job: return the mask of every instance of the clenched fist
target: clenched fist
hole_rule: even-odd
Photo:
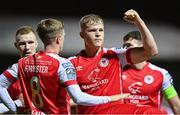
[[[142,20],[139,15],[135,10],[131,9],[127,11],[124,13],[124,15],[123,19],[128,22],[134,24],[136,24],[142,21]]]

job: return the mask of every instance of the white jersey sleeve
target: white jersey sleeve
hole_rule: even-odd
[[[13,82],[12,78],[13,80],[14,78],[17,79],[18,68],[18,64],[16,63],[14,64],[5,71],[0,75],[0,98],[4,103],[10,110],[15,112],[16,111],[16,107],[15,104],[11,98],[7,90],[7,89]]]
[[[2,101],[11,111],[16,112],[17,108],[16,110],[16,105],[15,104],[11,98],[7,90],[7,88],[12,82],[13,81],[9,81],[6,76],[5,77],[2,73],[0,76],[0,98]]]
[[[0,114],[5,113],[10,111],[5,105],[4,103],[0,102]],[[18,107],[24,107],[21,101],[19,100],[15,100],[14,102],[17,106]],[[1,100],[0,99],[0,101],[1,101]]]
[[[0,103],[0,114],[8,112],[10,110],[3,104],[5,103]]]
[[[5,77],[12,79],[10,78],[14,78],[17,79],[18,77],[17,73],[18,75],[18,63],[16,63],[11,66],[9,67],[8,68],[7,70],[3,72],[4,76],[7,76]]]
[[[164,69],[163,71],[163,75],[164,77],[163,78],[162,91],[166,90],[167,88],[173,85],[173,81],[172,76],[168,73],[169,72]]]
[[[168,88],[173,85],[173,81],[172,77],[168,72],[167,70],[159,67],[153,64],[149,64],[149,67],[154,70],[158,71],[162,74],[163,78],[163,80],[161,90],[163,91],[167,89]]]
[[[86,93],[82,92],[79,86],[80,85],[74,84],[76,85],[71,85],[66,88],[68,92],[72,98],[75,103],[82,105],[90,105],[88,106],[93,105],[102,104],[107,103],[111,101],[110,97],[106,96],[93,96]]]
[[[121,47],[114,47],[109,49],[113,51],[118,55],[118,57],[123,67],[128,64],[126,57],[126,51],[128,50]]]
[[[76,76],[75,69],[71,62],[70,61],[65,59],[61,59],[60,67],[59,68],[58,73],[59,71],[59,76],[61,83],[66,82],[70,80],[76,80]]]

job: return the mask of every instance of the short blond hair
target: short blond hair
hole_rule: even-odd
[[[21,36],[22,35],[29,34],[31,32],[35,35],[36,35],[35,32],[31,26],[20,26],[16,31],[16,35],[15,33],[16,37],[15,38],[17,43],[18,38],[19,34]]]
[[[99,15],[93,14],[89,14],[84,16],[83,16],[80,21],[80,25],[81,29],[85,29],[87,27],[91,25],[98,24],[102,24],[104,27],[104,23],[103,20]]]
[[[27,34],[31,32],[33,32],[35,35],[35,32],[31,26],[20,26],[16,31],[16,36],[21,35]]]
[[[46,19],[44,19],[40,21],[40,22],[37,26],[37,32],[39,36],[43,43],[47,44],[48,43],[52,41],[50,40],[53,40],[56,36],[60,34],[60,35],[64,34],[64,23],[61,21],[56,19],[50,18]]]

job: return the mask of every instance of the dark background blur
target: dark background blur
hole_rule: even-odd
[[[0,72],[2,72],[10,65],[18,60],[19,56],[15,49],[13,45],[15,32],[18,26],[25,25],[30,25],[36,28],[36,24],[43,18],[52,17],[63,19],[65,23],[67,40],[65,40],[64,52],[61,52],[63,56],[67,57],[75,54],[83,48],[83,43],[80,39],[78,33],[79,31],[78,22],[81,17],[86,14],[93,13],[98,14],[104,18],[105,22],[105,46],[107,47],[118,46],[122,45],[121,37],[131,30],[137,29],[134,26],[123,21],[122,19],[124,12],[131,8],[136,10],[142,18],[146,23],[153,34],[157,42],[159,50],[159,55],[152,59],[151,62],[163,68],[167,69],[173,77],[175,87],[179,93],[180,91],[180,84],[177,82],[180,81],[180,71],[179,67],[180,63],[180,51],[178,46],[180,43],[180,28],[179,5],[178,1],[168,0],[39,0],[19,1],[15,0],[15,1],[6,0],[4,3],[0,4],[0,58],[1,56],[0,65]],[[42,44],[40,44],[38,49],[42,49]]]

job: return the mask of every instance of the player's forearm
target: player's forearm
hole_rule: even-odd
[[[158,49],[156,43],[152,34],[148,28],[147,27],[143,20],[140,19],[136,24],[136,25],[138,28],[141,34],[141,38],[142,38],[145,55],[146,56],[149,58],[151,58],[153,56],[158,54]]]
[[[171,108],[172,108],[174,113],[176,114],[180,114],[180,100],[177,94],[176,96],[175,96],[168,100],[168,101],[171,106]]]
[[[9,111],[9,109],[2,103],[0,103],[0,113],[5,113]]]
[[[16,112],[17,108],[16,110],[16,105],[15,104],[11,98],[7,90],[8,85],[9,87],[10,81],[8,81],[6,77],[1,74],[0,77],[0,98],[5,105],[11,110],[9,111]]]
[[[8,93],[7,89],[0,86],[0,97],[2,101],[10,110],[10,111],[15,112],[17,111],[16,105],[15,104],[11,98],[10,97]]]
[[[175,114],[180,114],[180,107],[173,107],[173,110]]]
[[[71,85],[73,86],[68,86],[67,89],[72,98],[75,103],[82,105],[94,105],[107,103],[111,101],[111,98],[106,96],[93,96],[82,92],[79,87],[78,85]]]

